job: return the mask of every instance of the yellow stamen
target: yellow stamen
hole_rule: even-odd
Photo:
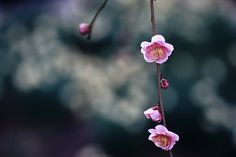
[[[159,144],[160,146],[167,147],[169,143],[169,138],[165,135],[158,135],[154,137],[153,138],[154,142],[160,143]]]
[[[151,50],[151,54],[153,58],[157,60],[165,57],[165,55],[164,51],[160,48],[153,48],[155,49]]]

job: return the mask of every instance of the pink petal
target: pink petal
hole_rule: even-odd
[[[149,134],[148,140],[153,141],[153,137],[155,137],[155,135],[151,134],[150,136]]]
[[[163,149],[164,150],[168,151],[169,149],[169,145],[168,145],[165,147],[159,144],[161,143],[158,142],[154,142],[154,144],[158,147]]]
[[[165,150],[163,146],[159,145],[161,144],[157,142],[154,142],[154,143],[156,146]]]
[[[151,43],[146,41],[142,42],[140,46],[143,48],[144,48],[151,45]]]
[[[147,52],[145,48],[142,48],[141,51],[141,53],[146,54],[144,53],[148,53]]]
[[[172,51],[165,51],[166,55],[169,56],[172,54]]]
[[[165,57],[157,60],[156,59],[156,63],[161,64],[167,61],[168,60],[168,56]]]
[[[166,43],[162,46],[165,46],[168,50],[169,51],[173,51],[174,49],[173,45],[169,44],[170,43]]]
[[[153,108],[149,108],[148,110],[144,111],[145,116],[149,119],[150,118],[154,121],[160,121],[162,117],[161,116],[160,112],[157,110],[153,110]]]
[[[151,118],[150,114],[145,114],[145,117],[149,119]]]
[[[146,52],[144,55],[144,57],[145,61],[150,63],[151,62],[155,62],[156,60],[153,56],[151,52]]]
[[[168,148],[167,146],[167,150],[171,150],[176,143],[174,140],[170,140],[169,143],[170,141]]]
[[[154,133],[155,134],[158,132],[154,129],[149,129],[148,132],[151,133],[150,137],[152,134],[152,137]]]
[[[165,134],[169,132],[168,131],[166,127],[162,125],[158,125],[155,127],[156,133],[160,134],[164,134],[163,133]]]
[[[151,41],[152,43],[155,42],[165,42],[165,38],[161,35],[156,35],[152,37]]]
[[[145,112],[144,110],[144,114],[151,114],[155,112],[151,107],[149,110],[148,108]]]
[[[173,140],[178,141],[179,141],[179,136],[176,134],[170,131],[168,133],[171,137]]]
[[[155,113],[150,114],[150,116],[153,121],[157,121],[161,120],[161,114],[157,111],[153,112]]]

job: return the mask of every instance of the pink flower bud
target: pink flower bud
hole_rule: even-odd
[[[165,126],[161,125],[158,125],[154,128],[156,129],[149,129],[148,131],[151,133],[148,139],[152,141],[156,146],[161,148],[167,151],[172,149],[176,142],[177,141],[179,140],[179,136],[173,132],[169,131]]]
[[[159,122],[162,120],[162,115],[161,115],[159,106],[155,106],[151,108],[150,108],[144,112],[144,113],[146,117],[146,118],[151,119],[154,121]]]
[[[85,35],[89,33],[90,31],[90,25],[86,23],[81,23],[79,26],[79,31],[81,35]]]
[[[169,87],[169,83],[168,80],[164,79],[161,79],[161,88],[163,89],[167,89]]]

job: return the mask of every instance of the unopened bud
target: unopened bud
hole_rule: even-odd
[[[168,80],[164,79],[161,79],[161,88],[163,89],[167,89],[169,87],[169,83]]]
[[[90,25],[86,23],[81,23],[79,26],[79,31],[81,35],[85,35],[89,33],[90,31]]]

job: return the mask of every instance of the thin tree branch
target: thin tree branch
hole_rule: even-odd
[[[158,83],[157,88],[157,99],[158,103],[160,106],[160,108],[162,116],[163,122],[163,124],[166,128],[166,121],[164,112],[164,108],[162,100],[161,87],[161,73],[160,64],[157,63],[156,65],[157,69],[157,85]],[[152,31],[153,36],[157,34],[156,25],[155,19],[154,6],[154,0],[150,0],[150,5],[151,15]],[[173,157],[173,154],[171,150],[169,152],[170,157]]]
[[[105,0],[96,13],[89,25],[90,27],[90,31],[87,38],[89,41],[91,38],[93,27],[94,24],[97,18],[97,17],[99,14],[103,9],[106,5],[108,1],[109,0]]]

